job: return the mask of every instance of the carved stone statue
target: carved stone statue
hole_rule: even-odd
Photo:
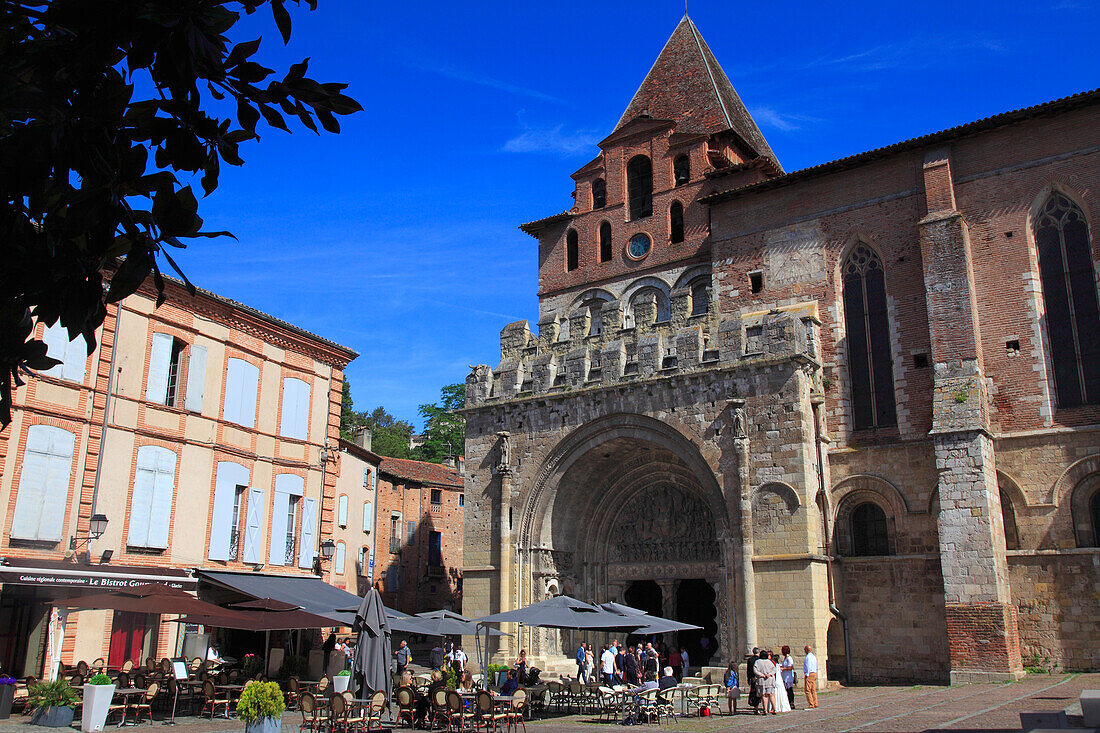
[[[512,463],[510,433],[506,431],[501,431],[496,434],[500,439],[499,444],[499,458],[497,466],[497,472],[502,474],[510,472]]]
[[[747,438],[745,419],[745,411],[743,407],[739,406],[734,409],[733,418],[733,428],[734,438],[741,439]]]

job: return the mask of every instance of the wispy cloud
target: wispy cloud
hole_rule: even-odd
[[[563,125],[541,128],[526,126],[524,131],[504,143],[503,150],[507,152],[520,153],[552,153],[564,156],[572,156],[591,152],[599,138],[593,131],[583,130],[565,133]]]
[[[502,91],[511,94],[528,97],[548,102],[563,104],[564,100],[550,94],[495,78],[450,65],[430,63],[422,59],[409,60],[409,64],[417,69],[459,81]]]
[[[760,126],[785,132],[799,129],[805,125],[822,121],[818,118],[801,114],[781,112],[769,107],[755,107],[749,110],[752,117]]]
[[[984,51],[993,54],[1005,51],[1004,45],[999,40],[970,36],[942,36],[938,37],[915,36],[893,43],[880,45],[859,51],[838,56],[820,56],[804,64],[803,68],[839,67],[850,72],[865,72],[896,69],[917,69],[928,68],[944,63],[949,63],[948,58],[962,52]]]

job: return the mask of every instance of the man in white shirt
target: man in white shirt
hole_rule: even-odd
[[[605,686],[609,687],[613,686],[613,676],[615,672],[615,661],[616,653],[612,647],[606,646],[601,656],[601,673]]]
[[[466,670],[467,656],[462,649],[461,646],[456,644],[451,654],[451,659],[452,667],[461,678],[461,673]]]
[[[818,666],[817,660],[812,650],[812,646],[806,645],[804,648],[805,656],[803,666],[804,692],[807,704],[807,708],[818,708],[816,682],[817,678]]]

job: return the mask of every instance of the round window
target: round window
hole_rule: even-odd
[[[643,258],[650,252],[651,246],[651,239],[647,234],[639,232],[631,237],[628,244],[628,256],[635,260],[639,260]]]

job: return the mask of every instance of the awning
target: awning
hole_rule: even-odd
[[[199,579],[223,588],[229,589],[254,599],[273,599],[294,605],[310,613],[333,620],[333,625],[352,626],[356,613],[336,610],[351,607],[358,608],[360,600],[357,596],[331,585],[316,577],[302,576],[285,576],[248,572],[243,573],[196,570]]]
[[[164,584],[176,589],[194,590],[198,583],[187,570],[159,567],[100,564],[83,564],[71,562],[8,557],[0,567],[0,583],[60,587],[77,589],[92,588],[99,590],[109,590],[131,588],[152,583]]]

